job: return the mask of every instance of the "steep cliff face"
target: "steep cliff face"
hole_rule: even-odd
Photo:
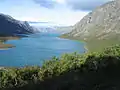
[[[16,35],[20,34],[18,35],[23,34],[28,34],[35,33],[36,32],[33,27],[32,27],[25,21],[20,21],[16,20],[10,16],[8,15],[0,14],[0,35],[4,35],[8,36],[6,35],[12,36]]]
[[[68,33],[67,36],[75,38],[80,38],[78,39],[89,41],[87,40],[96,39],[100,40],[102,39],[106,39],[117,38],[117,40],[120,36],[120,0],[114,0],[116,1],[112,1],[105,4],[99,7],[98,7],[87,15],[79,22],[75,25],[72,31],[73,32]]]

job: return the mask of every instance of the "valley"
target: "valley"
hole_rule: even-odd
[[[120,0],[6,0],[4,1],[0,1],[0,10],[11,15],[4,14],[0,13],[0,90],[120,90]]]

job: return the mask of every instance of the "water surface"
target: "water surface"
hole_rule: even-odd
[[[77,41],[64,39],[58,38],[59,34],[42,33],[38,34],[30,35],[29,37],[20,39],[21,40],[11,40],[6,42],[7,44],[11,44],[16,46],[17,47],[5,50],[0,50],[0,66],[7,66],[18,67],[28,65],[42,65],[42,64],[44,60],[48,60],[52,58],[54,56],[58,56],[58,58],[61,54],[66,53],[78,52],[79,53],[84,53],[85,49],[84,48],[84,44],[80,42]]]

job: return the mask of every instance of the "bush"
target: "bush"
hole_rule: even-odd
[[[0,88],[14,88],[23,87],[32,83],[33,84],[39,84],[39,88],[42,88],[42,90],[50,90],[50,88],[48,89],[44,89],[48,87],[46,85],[43,89],[43,83],[48,83],[50,84],[52,89],[51,90],[60,90],[83,90],[81,85],[88,85],[89,87],[89,89],[84,89],[87,90],[92,90],[90,89],[96,90],[100,90],[100,89],[100,88],[109,83],[114,81],[115,82],[116,78],[116,76],[118,81],[120,78],[117,77],[120,75],[120,46],[118,45],[115,46],[111,47],[105,49],[103,52],[99,53],[86,53],[83,55],[75,53],[71,54],[65,54],[60,57],[61,58],[54,57],[50,60],[43,63],[42,67],[35,66],[33,67],[29,67],[29,66],[22,68],[5,68],[0,70]],[[55,87],[56,85],[57,89],[53,89],[52,87],[56,88]],[[110,84],[109,87],[112,87]],[[83,87],[86,88],[87,88],[87,86]],[[93,89],[93,88],[97,88],[98,89]],[[105,89],[101,89],[102,90],[104,90]]]

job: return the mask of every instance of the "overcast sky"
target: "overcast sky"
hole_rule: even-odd
[[[78,22],[82,18],[96,7],[97,7],[111,0],[0,0],[0,12],[5,14],[9,14],[10,15],[16,19],[21,20],[31,21],[48,22],[57,24],[66,25],[73,25]]]

